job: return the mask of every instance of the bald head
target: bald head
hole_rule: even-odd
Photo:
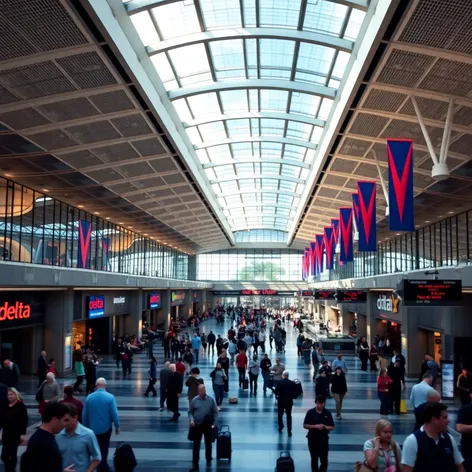
[[[202,398],[204,398],[206,395],[206,388],[204,384],[200,384],[198,388],[198,395]]]
[[[440,402],[441,398],[441,396],[438,391],[432,388],[428,391],[427,402],[428,403],[436,403]]]
[[[54,373],[50,372],[48,374],[47,372],[46,379],[48,383],[52,383],[55,379]]]
[[[98,378],[96,382],[96,388],[106,388],[107,384],[106,379],[102,377],[100,378]]]
[[[285,370],[284,372],[283,370],[282,377],[285,378],[289,378],[289,371]]]
[[[173,374],[176,370],[176,365],[174,364],[170,364],[169,367],[170,370]]]
[[[165,367],[169,368],[169,367],[171,363],[170,361],[166,361],[164,364]]]

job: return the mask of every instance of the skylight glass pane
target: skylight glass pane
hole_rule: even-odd
[[[161,80],[165,86],[167,82],[173,81],[176,85],[175,77],[169,62],[165,54],[161,53],[151,57],[151,61],[153,64]],[[177,84],[176,86],[173,88],[177,88]],[[168,88],[165,89],[169,90]]]
[[[315,127],[312,135],[311,142],[317,144],[319,143],[323,132],[323,128],[319,127]]]
[[[242,40],[230,40],[226,41],[218,41],[209,43],[216,74],[218,79],[238,78],[245,77],[243,45]]]
[[[202,44],[193,45],[182,47],[169,51],[169,56],[180,79],[181,79],[182,85],[185,85],[212,80],[211,79],[210,69],[205,48]]]
[[[206,30],[213,30],[222,29],[230,27],[235,27],[239,28],[242,27],[241,20],[241,16],[239,2],[238,0],[200,0],[200,2],[205,22]]]
[[[262,189],[272,189],[276,190],[278,187],[278,180],[270,179],[264,178],[266,179],[262,179],[261,182]]]
[[[226,126],[228,130],[229,137],[232,137],[244,135],[250,135],[250,129],[249,125],[250,121],[246,119],[239,119],[235,120],[226,120]]]
[[[175,2],[160,6],[153,9],[151,11],[157,23],[163,39],[167,39],[198,32],[201,31],[193,2],[182,1],[180,2]]]
[[[307,150],[304,161],[309,163],[313,162],[314,159],[316,155],[316,151],[312,149],[307,149]],[[319,131],[317,131],[318,129],[322,132],[321,128],[316,128],[315,129],[314,135]]]
[[[342,51],[340,51],[337,56],[334,67],[332,73],[332,77],[336,78],[340,80],[344,77],[345,71],[351,55],[349,53]]]
[[[264,90],[260,90],[261,101],[261,111],[278,111],[285,112],[287,107],[288,93],[287,91],[271,90]]]
[[[229,145],[224,145],[214,146],[207,148],[207,152],[211,161],[217,163],[223,161],[221,160],[226,160],[231,159],[231,155]]]
[[[289,165],[284,165],[286,164],[282,165],[281,174],[293,177],[298,178],[300,172],[300,168],[295,166]]]
[[[323,120],[327,120],[328,117],[332,106],[334,101],[332,99],[324,98],[323,99],[320,108],[319,114],[318,117]]]
[[[326,82],[326,77],[328,76],[335,53],[335,49],[308,43],[301,43],[296,69],[296,80],[315,83],[324,85]]]
[[[311,117],[316,116],[321,99],[319,96],[305,94],[303,93],[292,93],[292,97],[290,109],[290,112],[309,116]]]
[[[193,145],[194,144],[195,145],[203,143],[197,127],[191,127],[186,130],[189,138]]]
[[[261,133],[262,136],[283,136],[285,124],[285,120],[267,119],[260,119]]]
[[[130,16],[131,20],[139,35],[145,47],[154,43],[159,42],[159,37],[155,28],[152,22],[150,15],[148,11],[143,12]]]
[[[304,160],[306,151],[306,148],[299,146],[289,145],[285,145],[284,156],[285,157],[302,161]]]
[[[216,175],[213,168],[208,168],[210,169],[205,169],[205,173],[206,173],[208,179],[210,180],[214,180],[216,177]]]
[[[226,132],[222,121],[216,121],[218,122],[207,123],[209,124],[200,125],[198,128],[203,139],[203,141],[214,141],[227,138]]]
[[[174,107],[178,114],[181,121],[184,122],[189,121],[193,119],[192,115],[185,99],[178,99],[173,102]]]
[[[220,93],[223,109],[225,114],[238,111],[249,111],[248,108],[247,95],[246,90],[233,90],[229,91],[225,91]]]
[[[202,164],[205,164],[210,162],[206,149],[200,149],[202,150],[197,150],[196,153],[199,159]]]
[[[280,182],[279,188],[282,190],[286,190],[290,192],[294,192],[297,185],[296,182],[292,182],[284,180]],[[299,173],[300,172],[300,168],[297,168],[297,177]],[[282,166],[285,167],[293,167],[291,166]],[[282,195],[284,194],[280,194],[278,195]]]
[[[339,37],[342,29],[345,17],[348,11],[348,7],[335,2],[314,0],[309,0],[307,5],[303,29],[309,31],[325,33]]]
[[[351,13],[347,27],[344,36],[344,38],[355,41],[357,39],[360,29],[365,18],[365,12],[357,9],[352,9]]]
[[[288,137],[292,137],[300,139],[308,140],[311,134],[313,126],[311,125],[298,122],[289,121],[288,124],[286,136]]]
[[[266,175],[268,174],[272,174],[279,175],[280,173],[280,165],[272,163],[264,163],[261,165],[262,169],[262,174]]]
[[[259,90],[251,89],[249,90],[250,110],[252,112],[258,112],[259,110]]]
[[[256,26],[256,0],[243,0],[244,16],[245,27]]]
[[[260,71],[261,78],[274,78],[289,79],[290,77],[294,51],[295,42],[283,40],[263,39],[259,40],[260,48],[260,58],[261,62]]]
[[[260,0],[260,18],[261,26],[278,26],[297,29],[300,10],[300,0]]]
[[[257,57],[257,40],[253,38],[245,40],[246,50],[246,58],[247,62],[248,74],[249,78],[257,78],[257,68],[258,64]]]
[[[192,113],[196,117],[205,116],[209,114],[217,114],[221,113],[216,94],[217,93],[204,93],[192,96],[187,99],[189,105]]]
[[[234,177],[235,177],[235,173],[234,168],[232,165],[222,165],[224,166],[219,166],[214,168],[215,172],[216,172],[217,178]]]

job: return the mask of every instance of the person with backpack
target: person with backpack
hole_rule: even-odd
[[[328,466],[329,438],[329,434],[335,428],[333,419],[331,413],[325,409],[325,397],[321,395],[317,395],[315,401],[315,408],[310,409],[306,414],[303,424],[304,429],[308,430],[307,438],[311,459],[311,466],[312,472],[327,472]]]
[[[258,377],[260,373],[260,368],[259,364],[257,360],[257,354],[254,354],[254,355],[250,362],[249,363],[248,369],[250,389],[250,395],[254,394],[255,397],[257,393],[257,383]]]

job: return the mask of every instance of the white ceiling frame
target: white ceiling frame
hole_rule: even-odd
[[[230,191],[227,193],[217,193],[216,196],[222,198],[247,194],[280,194],[290,196],[296,198],[300,198],[301,194],[293,192],[290,192],[286,190],[266,190],[258,189],[248,190],[244,190],[234,191]]]
[[[228,159],[223,161],[213,162],[202,164],[204,169],[211,168],[217,168],[221,166],[229,165],[246,164],[261,164],[268,163],[289,165],[308,169],[311,167],[311,163],[291,159],[279,158],[253,158],[246,158]]]
[[[182,123],[185,128],[221,121],[227,121],[243,119],[276,119],[297,122],[320,127],[325,127],[326,121],[315,118],[312,118],[308,116],[295,113],[289,113],[264,111],[262,112],[238,112],[223,114],[204,115]]]
[[[211,147],[227,144],[242,143],[264,143],[268,142],[292,145],[315,150],[317,149],[317,145],[308,141],[302,140],[300,139],[277,136],[264,136],[255,137],[249,136],[237,136],[237,137],[205,142],[193,145],[195,150],[205,149]]]
[[[247,28],[234,28],[194,33],[173,38],[158,42],[153,46],[148,46],[146,49],[150,56],[166,52],[177,48],[189,46],[201,43],[207,44],[214,41],[232,40],[239,39],[277,39],[308,43],[327,47],[350,53],[353,49],[354,45],[352,41],[337,37],[319,33],[295,30],[286,28],[260,27],[249,27]]]
[[[303,93],[316,96],[333,99],[336,97],[336,89],[312,84],[287,80],[275,79],[247,79],[243,80],[228,80],[215,82],[205,83],[195,86],[186,86],[176,89],[168,91],[168,97],[172,100],[189,97],[200,94],[207,93],[237,90],[262,89],[267,90],[279,90],[298,93]]]
[[[265,180],[276,180],[293,182],[303,184],[304,184],[306,180],[293,177],[274,174],[252,174],[254,175],[242,176],[223,177],[216,180],[210,180],[210,184],[215,184],[225,182],[237,181],[242,180],[256,180],[260,179]]]
[[[277,202],[269,204],[265,203],[252,203],[248,204],[241,202],[242,203],[237,205],[233,204],[226,206],[222,206],[223,210],[235,210],[249,208],[256,208],[260,207],[267,208],[280,208],[284,209],[293,210],[295,207],[292,205],[281,203],[277,203]],[[264,217],[275,215],[277,213],[266,214],[262,213],[261,216]]]

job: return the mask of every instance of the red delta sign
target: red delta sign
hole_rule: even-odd
[[[89,301],[89,308],[90,310],[103,309],[104,307],[104,303],[103,299],[97,297],[94,299]]]
[[[20,319],[26,319],[30,318],[31,314],[31,306],[17,301],[13,306],[7,302],[2,306],[0,306],[0,321]]]

